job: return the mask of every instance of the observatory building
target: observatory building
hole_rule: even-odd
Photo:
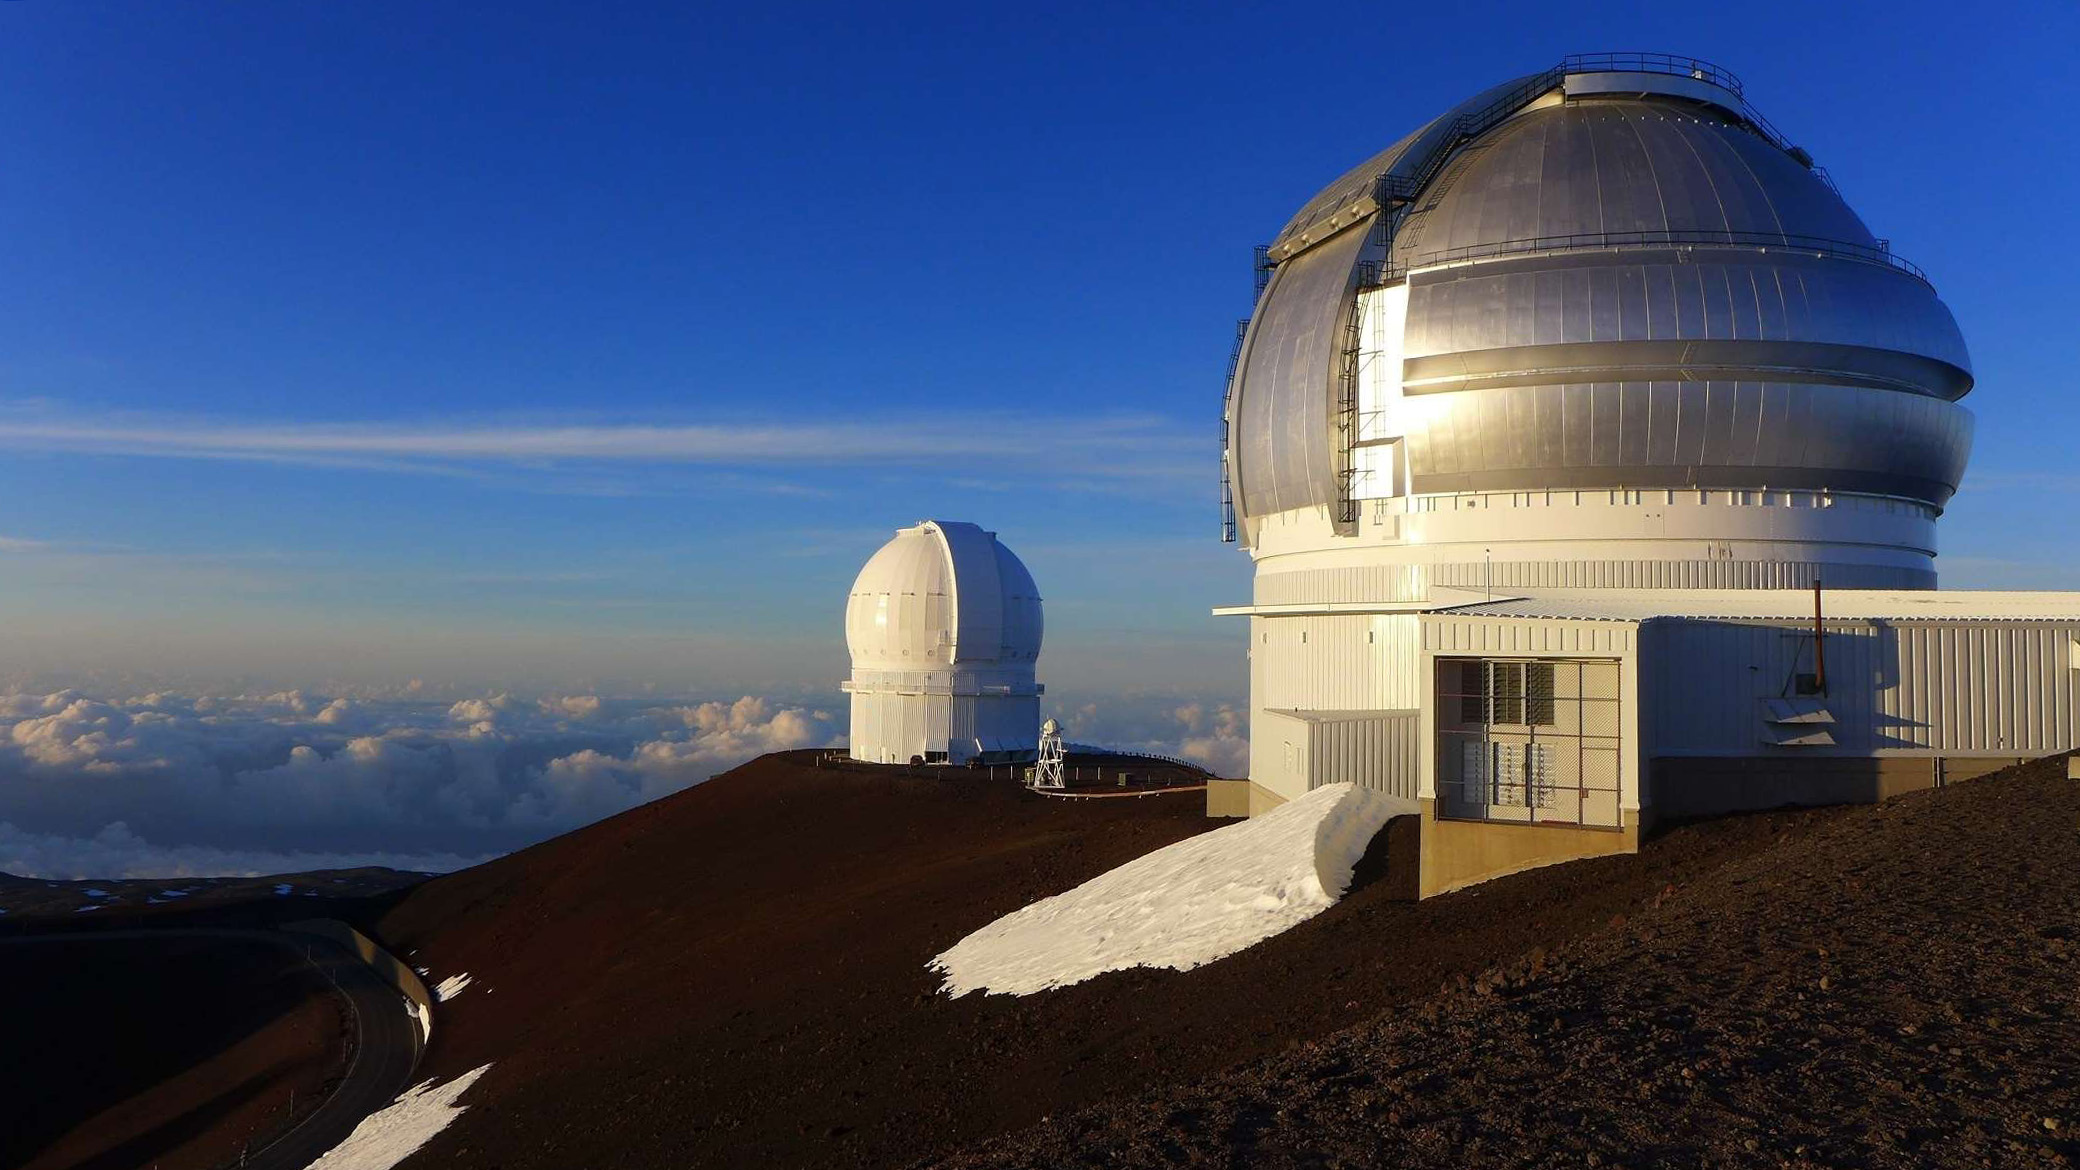
[[[1238,331],[1223,416],[1223,527],[1255,560],[1252,602],[1215,611],[1249,620],[1251,780],[1210,791],[1213,812],[1257,812],[1325,783],[1352,780],[1420,801],[1422,894],[1571,857],[1630,850],[1653,819],[1785,804],[1863,800],[1953,781],[2079,742],[2080,595],[1936,592],[1937,520],[1961,481],[1972,439],[1972,366],[1959,328],[1927,275],[1872,234],[1819,167],[1756,112],[1733,75],[1692,58],[1631,54],[1580,57],[1474,94],[1320,190],[1258,255],[1256,309]]]
[[[927,521],[901,530],[869,559],[852,586],[846,610],[846,634],[853,672],[842,688],[850,698],[850,754],[853,759],[881,763],[954,763],[1031,758],[1038,742],[1040,685],[1035,680],[1043,631],[1041,599],[1025,565],[991,533],[967,522]]]

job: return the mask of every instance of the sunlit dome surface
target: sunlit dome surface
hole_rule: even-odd
[[[1960,483],[1972,438],[1970,359],[1954,319],[1923,272],[1891,254],[1808,158],[1768,126],[1727,72],[1689,59],[1603,54],[1484,90],[1336,180],[1305,203],[1268,249],[1269,277],[1241,346],[1227,401],[1229,498],[1249,540],[1250,520],[1312,507],[1350,513],[1356,448],[1388,409],[1409,493],[1660,488],[1853,492],[1943,506]],[[1401,362],[1391,405],[1360,419],[1352,402],[1360,356]],[[1357,320],[1360,293],[1396,289],[1392,314]]]
[[[1043,632],[1041,602],[1033,580],[1023,563],[990,532],[964,522],[927,521],[900,531],[865,564],[850,591],[846,617],[847,642],[855,669],[914,671],[1034,662],[1040,652]]]

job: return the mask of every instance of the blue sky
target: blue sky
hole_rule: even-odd
[[[1307,18],[1287,6],[903,6],[14,2],[0,8],[0,522],[0,681],[97,676],[381,684],[419,677],[455,686],[750,693],[829,692],[842,671],[841,596],[858,564],[896,527],[930,515],[983,522],[1026,557],[1050,602],[1045,674],[1054,692],[1242,693],[1242,631],[1205,610],[1247,596],[1247,559],[1217,541],[1212,477],[1222,376],[1234,319],[1249,309],[1249,253],[1321,184],[1466,93],[1580,50],[1692,52],[1734,70],[1772,121],[1815,154],[1877,233],[1929,271],[1966,330],[1978,369],[1979,450],[1943,529],[1946,585],[2079,588],[2072,370],[2076,86],[2068,56],[2080,33],[2071,5],[1833,5],[1381,6]]]

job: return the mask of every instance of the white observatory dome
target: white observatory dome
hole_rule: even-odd
[[[963,762],[978,757],[1013,760],[1036,751],[1040,687],[1034,676],[1043,633],[1041,603],[1034,581],[1022,562],[991,533],[969,522],[927,521],[901,530],[868,561],[854,582],[847,604],[846,634],[853,670],[844,690],[852,696],[851,756],[871,762]]]
[[[967,522],[929,521],[901,530],[866,563],[852,587],[847,607],[846,634],[854,668],[918,671],[940,669],[955,663],[1030,663],[1037,659],[1043,631],[1039,593],[1025,565],[991,533]]]

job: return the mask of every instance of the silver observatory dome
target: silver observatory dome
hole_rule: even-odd
[[[1355,589],[1367,597],[1467,582],[1473,560],[1499,585],[1669,587],[1800,586],[1824,571],[1832,584],[1933,586],[1934,519],[1958,486],[1971,444],[1972,415],[1957,403],[1974,384],[1962,334],[1925,275],[1876,238],[1817,167],[1752,109],[1732,75],[1693,58],[1613,53],[1576,59],[1475,95],[1351,171],[1310,200],[1259,257],[1260,300],[1238,342],[1225,405],[1223,491],[1227,534],[1252,548],[1265,572],[1352,568],[1350,563],[1266,564],[1271,557],[1367,546],[1403,551],[1369,561],[1396,570]],[[1438,518],[1486,507],[1478,525]]]

